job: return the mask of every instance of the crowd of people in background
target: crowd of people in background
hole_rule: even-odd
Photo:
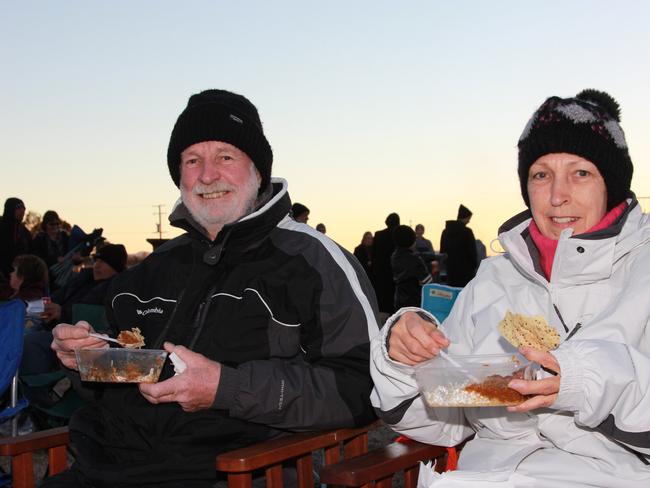
[[[421,290],[423,285],[433,282],[440,283],[455,287],[464,287],[474,276],[482,259],[487,257],[485,245],[475,237],[471,229],[467,226],[473,214],[468,208],[460,203],[456,219],[447,221],[441,235],[439,252],[436,252],[431,241],[424,236],[425,228],[423,224],[417,224],[414,229],[405,225],[400,225],[400,216],[396,213],[390,213],[385,220],[386,227],[373,233],[369,231],[364,232],[360,244],[356,246],[353,253],[372,282],[377,298],[380,312],[386,317],[403,306],[419,306],[421,301]],[[297,202],[292,205],[292,218],[298,222],[307,224],[310,212],[309,207]],[[315,229],[325,234],[325,224],[319,223]]]
[[[53,372],[61,367],[50,346],[52,339],[52,328],[61,321],[73,323],[73,308],[77,305],[103,306],[108,287],[114,277],[125,269],[127,264],[127,250],[122,244],[112,244],[102,238],[97,238],[101,233],[101,228],[89,235],[63,221],[55,210],[47,210],[40,219],[36,213],[29,226],[25,224],[26,208],[22,199],[12,197],[5,201],[4,210],[0,223],[0,301],[19,299],[26,304],[23,351],[20,369],[21,375],[34,375]],[[34,404],[48,406],[57,400],[47,388],[31,388],[24,385],[25,396]]]
[[[25,204],[21,199],[13,197],[6,200],[0,226],[0,300],[21,299],[27,306],[21,373],[29,375],[52,372],[61,366],[51,348],[52,328],[59,322],[74,323],[73,308],[77,305],[103,305],[109,285],[114,277],[127,267],[127,252],[123,245],[109,243],[102,238],[80,247],[79,242],[89,237],[60,218],[56,210],[46,210],[40,219],[37,213],[27,220]],[[366,231],[353,253],[372,283],[378,300],[380,312],[386,316],[404,306],[419,306],[422,285],[432,282],[444,283],[454,286],[464,286],[474,275],[481,257],[485,257],[484,245],[482,256],[471,230],[467,226],[473,213],[460,204],[457,219],[448,221],[441,237],[440,252],[436,252],[421,223],[413,228],[400,224],[399,214],[391,213],[385,220],[386,228],[375,232]],[[44,388],[25,388],[26,397],[38,404],[52,403],[52,392]],[[295,221],[308,225],[310,209],[297,201],[291,208],[291,216]],[[65,266],[75,269],[63,282],[56,277]],[[326,235],[325,224],[319,222],[314,228]]]

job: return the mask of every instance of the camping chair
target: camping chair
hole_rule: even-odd
[[[462,289],[459,287],[454,287],[435,283],[433,284],[427,284],[422,287],[421,298],[421,307],[432,314],[442,323],[450,313],[454,303]]]
[[[325,450],[324,461],[326,466],[367,452],[368,446],[368,432],[379,426],[381,422],[377,421],[363,427],[339,429],[310,433],[299,433],[263,442],[219,455],[215,461],[215,468],[227,475],[229,488],[251,488],[254,475],[260,470],[264,471],[267,488],[279,488],[283,487],[282,470],[283,465],[296,466],[299,488],[313,488],[312,456],[314,451]],[[33,452],[40,449],[48,449],[49,476],[67,469],[67,448],[69,438],[67,426],[17,437],[0,438],[0,456],[6,456],[11,458],[14,481],[13,488],[34,488]]]
[[[21,361],[23,345],[23,333],[25,317],[25,304],[18,299],[0,304],[0,328],[2,340],[0,344],[0,396],[4,396],[9,390],[9,400],[0,412],[0,424],[11,421],[11,435],[15,437],[18,433],[18,418],[20,412],[27,407],[28,403],[25,398],[19,398],[17,372]],[[0,486],[7,486],[11,481],[11,476],[0,473]]]
[[[17,299],[0,304],[0,328],[2,340],[0,342],[0,395],[4,395],[8,388],[10,388],[10,400],[8,406],[0,411],[0,423],[10,420],[12,421],[12,435],[17,435],[18,425],[18,413],[28,406],[26,398],[19,398],[17,372],[21,361],[23,346],[23,331],[25,316],[25,305],[21,300]]]
[[[40,430],[66,425],[74,412],[86,403],[72,387],[62,368],[59,368],[51,371],[34,374],[20,374],[19,379],[27,395],[32,399],[30,409]],[[72,323],[76,323],[80,320],[84,320],[90,323],[95,330],[101,333],[108,332],[109,328],[106,317],[104,305],[76,304],[72,306]],[[34,391],[42,391],[41,395],[48,395],[46,399],[41,401],[37,400],[32,396]]]
[[[77,303],[72,306],[72,323],[75,324],[81,320],[88,322],[97,333],[110,333],[110,327],[106,315],[106,311],[104,306],[100,305]]]

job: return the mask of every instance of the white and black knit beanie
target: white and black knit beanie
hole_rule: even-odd
[[[630,190],[633,168],[623,130],[620,125],[620,109],[618,103],[607,93],[591,89],[581,91],[575,98],[549,97],[533,115],[526,126],[518,142],[519,153],[518,170],[522,195],[526,205],[530,206],[527,188],[529,167],[539,158],[550,153],[568,153],[577,155],[590,161],[596,166],[603,177],[607,190],[607,201],[608,209],[615,207],[630,195]]]

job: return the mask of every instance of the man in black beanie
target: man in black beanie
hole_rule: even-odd
[[[70,470],[45,482],[44,486],[176,486],[211,487],[218,478],[214,467],[217,454],[290,432],[365,425],[375,418],[369,399],[372,384],[369,374],[369,339],[378,332],[376,303],[369,281],[357,260],[327,237],[291,219],[287,181],[271,177],[273,155],[256,108],[246,97],[224,90],[208,90],[192,96],[173,128],[167,154],[168,170],[182,194],[170,216],[170,223],[187,232],[162,246],[140,264],[121,274],[114,282],[106,302],[108,318],[115,334],[138,326],[148,349],[167,349],[174,365],[167,363],[157,384],[106,385],[98,402],[79,411],[70,423],[70,436],[78,457]],[[73,349],[106,346],[103,340],[88,337],[89,325],[81,322],[75,326],[60,323],[55,329],[53,347],[66,368],[78,369]]]
[[[459,206],[456,220],[448,220],[441,236],[440,252],[446,254],[447,284],[451,286],[463,287],[474,277],[477,267],[477,259],[476,244],[473,232],[467,225],[471,219],[472,213],[468,208],[461,204]]]

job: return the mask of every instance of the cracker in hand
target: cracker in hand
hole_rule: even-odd
[[[525,316],[507,311],[505,317],[499,322],[499,332],[509,343],[518,348],[522,346],[530,346],[540,351],[547,352],[557,348],[560,342],[560,335],[554,328],[550,326],[542,316]]]

